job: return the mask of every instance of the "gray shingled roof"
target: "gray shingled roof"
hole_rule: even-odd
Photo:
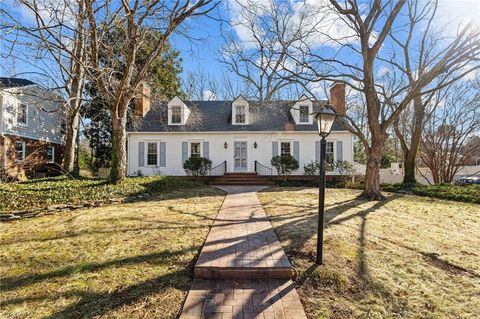
[[[231,125],[231,106],[233,101],[183,101],[191,111],[191,112],[185,125],[168,125],[167,110],[167,102],[161,102],[153,103],[150,111],[146,114],[144,118],[133,124],[128,130],[130,132],[211,132],[234,131],[317,131],[317,127],[316,123],[309,125],[296,125],[294,120],[290,112],[291,108],[297,101],[281,101],[273,102],[268,105],[262,105],[257,102],[249,102],[249,125]],[[332,130],[338,131],[343,130],[337,120],[333,126]],[[318,111],[327,101],[322,101],[315,107]]]
[[[14,78],[0,77],[0,88],[3,87],[8,87],[6,88],[15,87],[19,87],[31,85],[35,85],[36,83],[26,79],[18,78]]]

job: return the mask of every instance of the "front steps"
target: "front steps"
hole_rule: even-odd
[[[240,185],[272,185],[274,184],[271,180],[264,176],[257,175],[257,173],[250,173],[226,173],[222,176],[218,176],[211,181],[210,184],[217,185],[233,185],[231,186]]]

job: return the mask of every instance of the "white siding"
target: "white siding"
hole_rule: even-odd
[[[234,132],[204,133],[192,132],[194,133],[129,133],[128,144],[128,175],[135,175],[139,169],[143,175],[185,175],[182,160],[182,141],[209,141],[209,155],[213,167],[227,160],[227,171],[234,172],[233,159],[233,141],[247,141],[247,149],[248,171],[253,173],[255,160],[266,166],[270,167],[270,161],[272,157],[272,141],[299,141],[300,157],[299,169],[292,174],[300,175],[304,173],[303,166],[315,160],[315,141],[319,140],[318,134],[313,132]],[[166,143],[166,167],[138,167],[139,142],[160,141]],[[343,141],[343,159],[353,163],[353,152],[352,135],[347,132],[332,132],[326,141]],[[334,143],[334,153],[336,157],[336,143]],[[256,141],[257,149],[253,148]],[[228,146],[224,148],[225,141]]]
[[[47,92],[34,86],[29,87],[5,89],[1,92],[3,105],[2,115],[3,129],[2,133],[27,138],[61,144],[63,142],[63,138],[60,133],[62,120],[65,116],[61,108],[61,104],[53,100],[50,92]],[[25,125],[16,122],[16,115],[18,104],[23,104],[27,105],[27,124]]]

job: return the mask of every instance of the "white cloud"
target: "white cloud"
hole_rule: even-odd
[[[341,18],[328,0],[292,0],[288,2],[290,15],[288,18],[289,29],[294,30],[302,24],[301,28],[305,31],[315,28],[315,32],[312,32],[306,40],[312,47],[325,46],[336,47],[346,43],[359,42],[356,34],[350,23]],[[251,9],[258,17],[266,17],[271,8],[271,2],[268,0],[226,0],[227,7],[234,32],[242,43],[243,48],[253,48],[255,45],[254,35],[259,36],[266,31],[261,27],[257,27],[253,34],[250,26],[252,17],[248,14]]]
[[[445,25],[445,23],[449,23],[449,26],[446,31],[452,35],[455,35],[460,27],[464,26],[469,23],[473,25],[476,28],[480,28],[480,0],[444,0],[439,3],[437,23],[441,25]]]
[[[210,90],[209,91],[208,89],[203,92],[203,100],[208,101],[214,101],[216,100],[216,96],[215,93]]]
[[[40,17],[45,25],[49,26],[52,25],[58,25],[59,22],[69,25],[71,27],[75,25],[76,18],[77,4],[75,0],[43,0],[35,1],[37,12],[22,3],[11,0],[7,0],[7,4],[15,11],[22,23],[36,25],[36,14]]]

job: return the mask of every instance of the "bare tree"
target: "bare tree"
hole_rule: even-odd
[[[133,97],[144,94],[143,85],[149,68],[166,46],[171,35],[176,31],[183,32],[179,28],[189,18],[206,15],[217,6],[218,2],[212,0],[184,1],[138,0],[132,1],[112,2],[108,0],[85,0],[88,23],[89,41],[88,55],[91,63],[89,74],[105,101],[111,113],[113,134],[112,139],[112,167],[110,173],[111,180],[116,183],[123,181],[126,175],[126,130],[128,106]],[[141,63],[137,63],[137,53],[142,44],[147,38],[147,31],[151,28],[158,30],[159,34],[148,57]],[[118,44],[112,45],[112,41],[108,41],[109,30],[113,28],[125,29],[125,41],[120,48]]]
[[[20,51],[27,50],[31,55],[24,59],[35,70],[42,70],[31,72],[45,76],[55,83],[55,90],[62,93],[65,100],[62,109],[57,111],[66,112],[66,127],[65,148],[63,166],[65,170],[71,172],[74,168],[76,141],[78,133],[79,117],[79,112],[82,101],[85,78],[86,58],[86,17],[84,13],[85,6],[83,0],[72,0],[61,2],[49,0],[36,1],[32,0],[19,0],[19,5],[33,16],[33,23],[16,17],[2,9],[2,13],[8,18],[12,32],[6,40],[11,46],[9,53],[18,57]],[[30,62],[31,56],[36,56],[35,63]],[[43,64],[38,63],[40,58]]]
[[[237,15],[231,19],[232,28],[242,34],[244,38],[239,38],[236,33],[224,34],[225,43],[219,53],[219,59],[227,68],[232,73],[248,84],[251,89],[246,97],[255,99],[261,102],[278,98],[286,87],[298,83],[298,77],[283,70],[289,62],[289,51],[312,34],[315,29],[316,23],[307,10],[299,12],[294,11],[289,3],[270,0],[263,2],[249,0],[245,1],[237,1],[232,4],[235,8],[230,9]]]
[[[390,32],[390,39],[398,46],[400,54],[396,57],[385,60],[390,66],[385,77],[392,81],[388,86],[392,91],[387,92],[384,98],[387,102],[394,100],[406,92],[408,88],[414,85],[417,78],[422,77],[431,67],[435,65],[442,52],[444,42],[451,40],[446,37],[448,24],[434,30],[433,23],[438,7],[438,1],[430,1],[423,5],[416,1],[408,1],[405,19],[410,22],[401,29],[405,32],[401,35],[398,29]],[[404,112],[393,121],[395,133],[399,140],[403,155],[404,173],[403,184],[416,184],[415,178],[417,151],[419,147],[425,118],[427,105],[431,105],[430,100],[436,96],[435,92],[472,73],[479,68],[478,49],[468,53],[465,57],[458,59],[457,63],[451,65],[447,73],[437,75],[435,79],[419,88],[419,92],[408,105]],[[478,39],[478,33],[474,36]],[[416,38],[418,34],[422,35]]]
[[[427,87],[438,79],[445,73],[465,66],[466,61],[477,60],[480,53],[479,31],[467,25],[460,29],[454,39],[443,39],[442,45],[434,52],[430,52],[429,65],[421,72],[416,72],[415,77],[402,88],[385,88],[380,79],[380,68],[402,63],[403,59],[397,52],[399,44],[392,40],[392,35],[405,34],[405,26],[409,29],[413,21],[400,18],[400,12],[409,12],[404,7],[407,0],[393,1],[371,0],[368,5],[354,0],[344,2],[330,0],[334,16],[341,20],[349,31],[342,37],[335,37],[327,32],[321,32],[337,48],[332,55],[328,52],[308,49],[300,47],[292,58],[305,69],[299,76],[302,80],[311,81],[335,80],[339,79],[346,80],[350,87],[362,93],[365,103],[368,129],[370,133],[369,138],[359,129],[358,125],[347,116],[343,118],[344,125],[362,141],[367,153],[367,165],[364,190],[360,197],[371,199],[381,199],[380,180],[379,170],[383,146],[388,137],[389,128],[415,97],[428,93]],[[405,44],[405,36],[399,37],[400,43]],[[320,67],[327,64],[327,68]]]
[[[432,114],[426,119],[421,139],[420,154],[422,161],[430,170],[435,184],[442,183],[450,183],[460,168],[467,163],[477,150],[473,147],[469,148],[465,147],[474,133],[480,131],[480,88],[477,83],[471,82],[466,83],[461,82],[448,86],[438,93],[436,98],[439,102]]]

